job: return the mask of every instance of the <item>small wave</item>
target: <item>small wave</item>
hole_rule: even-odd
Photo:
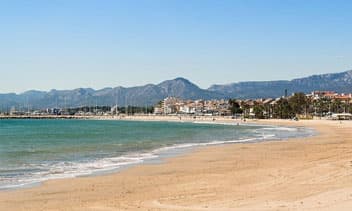
[[[34,184],[53,179],[74,178],[72,177],[85,176],[92,175],[104,171],[108,171],[115,170],[123,166],[141,163],[145,160],[155,158],[158,156],[150,153],[136,153],[125,156],[105,158],[93,161],[87,162],[59,162],[55,164],[47,164],[47,169],[42,169],[42,171],[37,172],[33,172],[24,177],[21,175],[5,180],[4,177],[0,183],[0,189],[8,189],[25,187]],[[40,165],[43,166],[43,164]]]
[[[278,131],[287,131],[294,132],[299,130],[297,128],[283,127],[265,127],[267,128],[262,128],[259,130],[268,130],[273,131],[271,130]]]
[[[179,144],[171,146],[164,147],[154,150],[153,153],[157,154],[161,152],[166,152],[172,150],[187,148],[195,147],[200,146],[204,146],[217,145],[235,143],[240,143],[251,142],[271,138],[275,136],[274,134],[270,134],[266,135],[262,135],[259,137],[250,138],[242,139],[231,140],[223,141],[216,141],[200,143],[195,143]]]

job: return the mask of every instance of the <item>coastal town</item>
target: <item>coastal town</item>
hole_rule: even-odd
[[[352,211],[352,26],[352,0],[333,1],[223,0],[119,0],[111,1],[61,0],[57,1],[23,0],[7,0],[0,3],[1,44],[0,85],[0,211]]]
[[[77,108],[50,108],[38,110],[12,107],[9,111],[1,111],[0,118],[9,118],[14,117],[18,118],[25,117],[46,117],[50,116],[66,118],[103,116],[154,115],[161,115],[214,116],[229,116],[242,119],[250,118],[263,119],[312,119],[316,118],[335,119],[352,119],[352,93],[337,93],[333,91],[314,91],[308,94],[300,93],[295,93],[289,96],[284,96],[277,98],[255,99],[235,99],[205,100],[201,99],[195,100],[183,99],[170,96],[159,102],[153,106],[147,106],[143,107],[130,105],[122,107],[117,105],[113,106],[84,106]]]

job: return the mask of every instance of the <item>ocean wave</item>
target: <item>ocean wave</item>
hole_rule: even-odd
[[[60,162],[53,164],[40,164],[41,168],[41,171],[32,172],[28,174],[24,178],[22,174],[12,175],[14,177],[8,178],[2,177],[0,181],[0,189],[8,189],[24,187],[49,180],[54,179],[72,178],[75,177],[93,175],[100,172],[114,170],[124,166],[141,163],[146,160],[156,158],[158,156],[150,153],[134,153],[132,154],[118,157],[104,158],[88,162]],[[16,172],[21,172],[25,170],[23,167]],[[15,171],[14,168],[10,170]]]
[[[261,130],[269,130],[273,131],[271,130],[280,131],[289,131],[294,132],[299,130],[297,128],[287,127],[268,127],[266,128],[261,128]]]

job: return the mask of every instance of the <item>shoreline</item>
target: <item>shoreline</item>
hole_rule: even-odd
[[[149,209],[162,210],[202,210],[207,205],[209,209],[226,210],[245,208],[246,202],[258,197],[250,197],[222,196],[221,200],[228,201],[223,206],[218,205],[220,199],[215,196],[209,198],[207,188],[202,186],[211,186],[220,182],[212,178],[214,172],[216,178],[222,175],[226,177],[236,170],[254,171],[249,176],[257,175],[257,171],[250,166],[263,162],[263,157],[244,153],[250,149],[257,153],[269,146],[283,148],[307,144],[306,141],[325,139],[333,134],[327,132],[328,128],[337,129],[351,129],[351,122],[337,123],[339,122],[313,120],[296,122],[284,120],[263,120],[261,121],[249,121],[245,123],[255,123],[284,126],[312,126],[320,132],[317,136],[284,140],[279,142],[271,141],[252,143],[207,146],[178,157],[166,158],[166,161],[159,164],[146,164],[129,167],[121,172],[91,177],[81,177],[46,181],[41,186],[25,189],[6,191],[6,194],[0,192],[0,210],[36,210],[44,208],[54,210],[123,210],[133,210],[139,207],[143,210]],[[196,185],[192,189],[186,191],[181,188],[184,183],[171,185],[178,191],[169,188],[163,179],[174,180],[181,177],[187,179],[187,183],[197,183],[196,177],[205,183]],[[152,192],[155,200],[147,200],[144,194],[126,191],[137,187],[144,189],[147,187],[148,192]],[[232,156],[235,151],[243,156],[230,161],[225,155]],[[119,197],[111,197],[101,190],[99,184],[106,188],[108,193],[115,195],[119,193]],[[194,200],[194,190],[205,192],[199,196],[199,200]],[[249,186],[254,181],[242,184],[237,182],[235,187],[241,188],[244,184]],[[195,179],[191,174],[187,174],[188,171],[192,172],[192,167],[197,170]],[[69,203],[63,207],[55,203],[62,200]],[[218,189],[226,189],[227,184],[217,186]],[[238,204],[228,202],[235,199],[243,203]],[[234,165],[233,169],[228,169],[228,165],[221,165],[231,163]],[[261,184],[268,179],[266,174],[263,180],[259,180]],[[281,155],[275,158],[286,160],[285,156]],[[271,199],[269,205],[274,209],[275,205]],[[176,199],[172,198],[180,195],[181,190],[183,197]],[[123,184],[123,187],[116,187],[114,183]],[[82,193],[81,189],[87,189],[89,193]],[[151,175],[162,180],[157,182]],[[215,173],[218,167],[223,172]],[[217,191],[213,189],[219,196],[224,194]],[[219,164],[218,166],[212,166],[212,162]],[[269,209],[265,204],[261,204],[258,208],[263,206]],[[200,200],[203,196],[208,202]],[[158,195],[158,189],[164,190]],[[241,160],[245,163],[240,164],[237,160]],[[348,183],[348,187],[352,188],[352,184]],[[271,157],[268,153],[264,158]],[[209,155],[209,161],[204,155]],[[281,168],[272,165],[271,168]],[[230,180],[223,181],[231,184]],[[127,207],[123,204],[132,204]],[[147,182],[146,177],[152,181]],[[73,195],[73,200],[68,196]],[[38,198],[39,194],[44,198]],[[302,204],[301,208],[306,209]],[[134,118],[128,120],[138,120]],[[200,173],[204,169],[204,174]],[[166,199],[164,195],[169,195]],[[174,203],[165,203],[170,201]],[[332,144],[328,142],[324,144]],[[251,185],[259,185],[255,183]]]
[[[281,141],[290,138],[301,138],[315,135],[315,131],[309,128],[291,127],[284,127],[272,125],[268,125],[267,129],[275,131],[276,135],[270,134],[265,135],[264,133],[259,137],[254,136],[243,139],[219,140],[214,140],[207,142],[193,142],[171,145],[153,149],[149,151],[137,153],[141,156],[136,160],[132,161],[117,166],[113,168],[111,167],[92,170],[90,174],[82,173],[81,175],[77,172],[75,176],[69,175],[62,175],[55,178],[44,178],[41,180],[29,182],[28,183],[16,184],[0,187],[0,191],[13,191],[37,187],[50,180],[88,177],[92,177],[117,173],[134,166],[161,163],[166,159],[182,156],[193,151],[208,147],[244,143],[248,144],[255,143],[273,141]],[[239,125],[239,121],[226,121],[227,117],[218,121],[209,121],[209,119],[197,119],[189,118],[185,121],[179,121],[179,119],[173,119],[169,120],[164,117],[163,119],[145,119],[145,116],[132,116],[132,118],[120,119],[89,118],[79,119],[78,120],[117,121],[130,121],[143,122],[147,121],[152,122],[156,121],[163,122],[198,124],[234,126]],[[253,123],[241,122],[241,125],[249,127],[254,126],[258,126],[263,127],[263,125]],[[280,129],[286,130],[290,130],[289,135],[280,136]],[[136,152],[132,152],[120,156],[123,157],[128,157],[132,155],[136,158]],[[297,132],[301,129],[302,134]],[[24,120],[29,118],[20,118]],[[294,133],[290,128],[294,129]],[[120,157],[114,157],[115,159]]]

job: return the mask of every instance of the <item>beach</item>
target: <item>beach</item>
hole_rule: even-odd
[[[319,133],[312,137],[290,139],[283,141],[271,141],[256,143],[243,143],[201,147],[189,153],[172,158],[167,158],[163,163],[137,165],[116,173],[100,176],[50,180],[37,187],[0,192],[0,210],[176,210],[349,210],[352,206],[352,123],[347,121],[307,120],[296,121],[280,120],[259,120],[246,122],[261,124],[295,126],[302,126],[314,129]],[[190,119],[166,118],[146,118],[130,117],[131,120],[146,120],[195,121]],[[229,119],[209,119],[213,122],[219,123],[233,121]],[[198,121],[209,121],[207,117]]]

